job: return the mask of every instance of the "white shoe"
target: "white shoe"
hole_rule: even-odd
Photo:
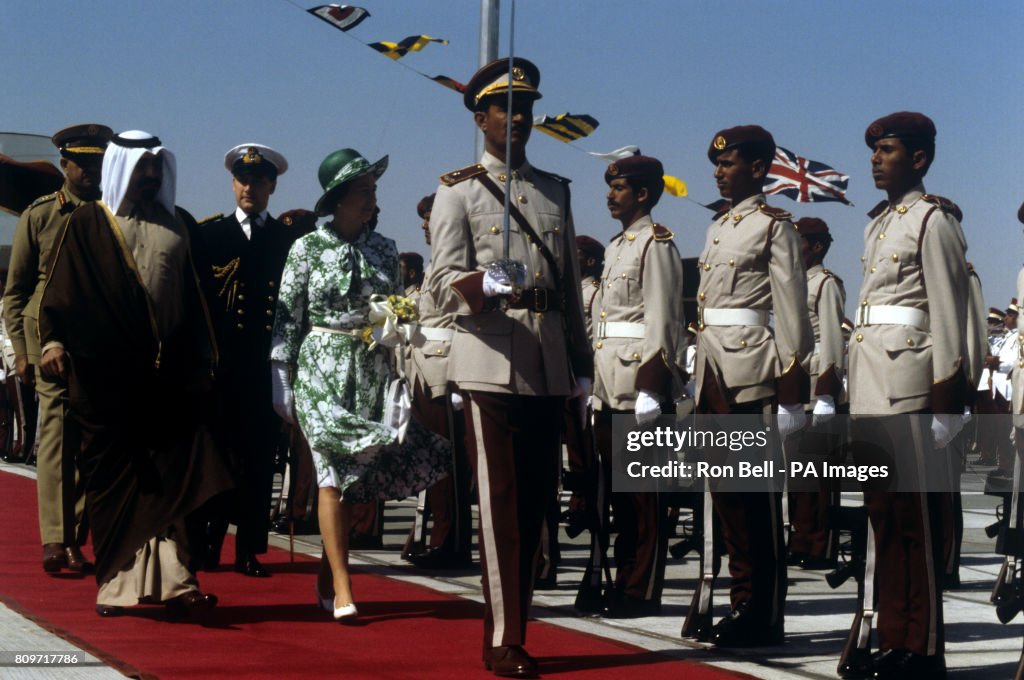
[[[333,616],[335,620],[342,621],[354,619],[359,614],[354,603],[350,603],[339,607],[333,607]]]

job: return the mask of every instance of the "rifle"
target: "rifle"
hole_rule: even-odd
[[[704,491],[703,496],[703,538],[700,556],[700,579],[692,597],[689,609],[680,632],[681,637],[691,637],[701,641],[707,641],[711,638],[713,626],[712,610],[713,592],[716,580],[721,567],[721,551],[716,549],[717,524],[714,520],[714,511],[710,491]]]
[[[837,589],[851,577],[857,581],[857,598],[855,615],[837,667],[837,673],[844,678],[868,677],[871,669],[871,631],[875,602],[874,592],[875,550],[873,534],[865,507],[849,507],[831,506],[828,512],[827,523],[830,529],[837,531],[847,531],[851,538],[839,547],[844,563],[825,576],[830,588]]]

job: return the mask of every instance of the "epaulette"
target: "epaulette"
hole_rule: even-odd
[[[939,207],[944,213],[952,215],[960,222],[963,216],[960,208],[953,202],[943,197],[926,193],[921,196],[922,200],[933,204]]]
[[[445,174],[440,177],[440,182],[446,186],[453,186],[461,182],[486,172],[486,169],[480,164],[475,164]]]
[[[873,208],[866,214],[872,218],[878,217],[880,215],[888,208],[889,204],[887,200],[882,200]]]
[[[41,196],[34,200],[26,209],[27,210],[31,209],[37,206],[57,199],[60,192],[58,191],[52,193]],[[63,200],[62,203],[63,206]]]
[[[972,262],[969,261],[966,263],[967,267],[968,275],[976,275],[976,271],[974,266]]]
[[[786,220],[792,217],[792,214],[781,208],[771,206],[765,203],[761,203],[757,206],[761,212],[779,220]]]
[[[213,215],[206,217],[198,221],[198,224],[201,225],[224,217],[224,213],[218,213]]]
[[[652,226],[653,238],[657,241],[666,241],[674,238],[674,233],[666,227],[655,222]]]
[[[532,168],[536,173],[542,176],[552,179],[561,183],[567,184],[571,182],[572,180],[548,171],[541,170],[536,168]]]
[[[843,283],[842,279],[832,271],[826,268],[823,268],[823,273],[826,278],[833,278],[837,280],[841,284]]]

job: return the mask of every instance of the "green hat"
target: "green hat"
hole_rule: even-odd
[[[321,163],[318,172],[318,178],[324,192],[316,204],[315,209],[316,214],[320,216],[327,215],[333,207],[330,198],[337,193],[337,189],[346,183],[364,175],[371,173],[377,178],[383,175],[388,165],[388,155],[371,164],[357,150],[346,148],[330,153]]]

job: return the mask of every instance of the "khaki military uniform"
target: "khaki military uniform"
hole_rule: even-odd
[[[38,435],[37,480],[41,544],[81,545],[85,539],[83,526],[84,494],[76,488],[77,439],[66,409],[67,386],[42,375],[38,369],[41,352],[37,322],[40,301],[53,256],[70,215],[83,201],[73,194],[66,184],[57,192],[40,197],[22,213],[15,231],[6,288],[4,294],[4,313],[9,335],[17,356],[26,356],[34,371],[40,418]]]
[[[448,376],[464,394],[467,450],[477,478],[481,517],[480,542],[485,602],[484,648],[523,644],[544,505],[536,500],[554,495],[560,461],[560,427],[564,398],[572,391],[576,378],[592,377],[592,360],[583,320],[578,267],[567,180],[535,169],[526,162],[514,171],[511,183],[512,201],[536,233],[536,240],[512,220],[509,258],[526,264],[528,287],[503,310],[498,300],[485,298],[482,288],[485,264],[503,258],[502,216],[504,203],[485,186],[487,178],[503,193],[505,164],[486,152],[480,164],[444,175],[433,205],[430,224],[433,245],[432,262],[424,286],[443,313],[455,315]],[[544,258],[537,238],[553,254],[557,271]]]
[[[639,390],[651,391],[668,409],[683,392],[686,339],[682,300],[683,276],[682,263],[671,232],[644,215],[615,237],[607,248],[599,292],[594,304],[595,397],[599,404],[596,435],[607,479],[611,479],[612,414],[632,414]],[[664,496],[654,493],[612,494],[618,534],[615,546],[617,591],[634,599],[659,602],[663,585],[668,536]]]
[[[701,278],[698,294],[698,323],[700,328],[696,362],[698,412],[770,414],[773,399],[782,404],[806,403],[809,399],[807,367],[813,348],[813,334],[807,310],[807,285],[799,238],[787,212],[768,206],[762,194],[747,198],[716,217],[708,229],[705,245],[698,262]],[[780,494],[774,493],[711,493],[729,556],[731,582],[730,595],[733,608],[745,603],[750,616],[768,626],[782,625],[786,586],[785,540],[782,531]]]
[[[1016,416],[1024,414],[1024,351],[1018,357],[1016,369],[1011,374],[1012,390],[1011,397],[1012,414]],[[1024,300],[1024,267],[1017,275],[1017,300]],[[1019,347],[1024,348],[1024,314],[1018,316],[1017,331],[1020,342]],[[1016,417],[1015,427],[1024,427],[1024,421]]]
[[[853,340],[850,344],[849,396],[853,418],[854,442],[866,434],[890,437],[891,451],[922,468],[935,465],[943,453],[934,451],[932,433],[917,419],[879,419],[879,415],[933,413],[961,414],[966,396],[968,363],[964,323],[967,313],[969,287],[964,238],[952,204],[941,198],[926,195],[919,184],[892,205],[884,201],[868,214],[873,218],[865,229],[864,280],[860,292]],[[880,649],[904,649],[925,656],[943,655],[942,606],[940,582],[943,561],[942,502],[945,493],[894,493],[865,490],[865,504],[875,533],[877,572],[886,576],[878,581],[878,636]]]
[[[843,377],[845,373],[845,342],[841,330],[846,296],[842,280],[819,263],[807,270],[807,306],[815,343],[809,367],[812,398],[806,409],[810,412],[817,396],[829,396],[838,407],[843,390]],[[838,536],[827,529],[826,518],[828,506],[839,504],[839,486],[832,480],[809,480],[807,484],[797,486],[818,487],[814,490],[795,489],[791,485],[788,498],[792,531],[788,548],[792,554],[821,559],[833,559],[836,553]],[[819,463],[827,456],[830,461],[840,455],[842,422],[832,421],[825,426],[812,428],[801,437],[799,455],[802,460]]]

